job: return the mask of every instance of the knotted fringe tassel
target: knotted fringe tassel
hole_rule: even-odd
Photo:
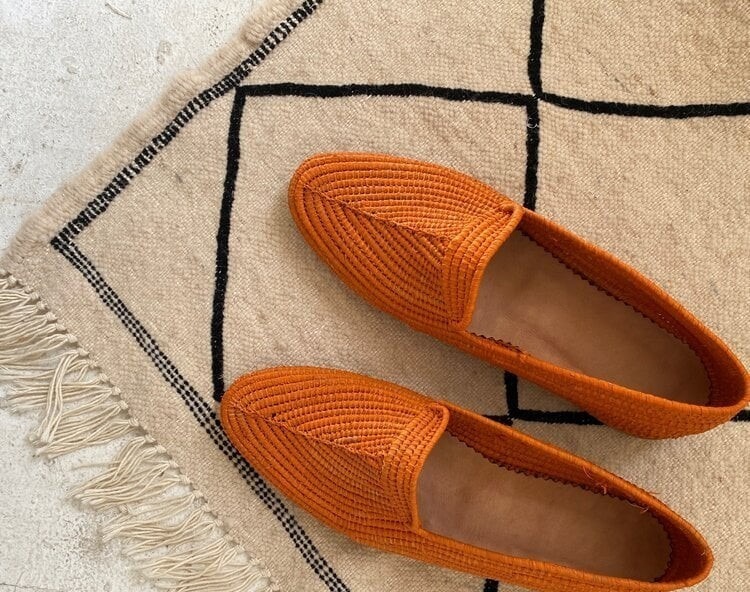
[[[69,496],[85,506],[114,514],[103,527],[104,541],[119,540],[124,554],[132,558],[140,571],[157,589],[178,592],[229,592],[270,591],[278,589],[264,569],[249,559],[242,548],[229,536],[201,493],[195,490],[163,448],[147,435],[131,415],[119,391],[88,354],[34,293],[0,268],[0,382],[10,384],[11,393],[2,403],[12,411],[35,411],[41,414],[40,425],[29,437],[37,455],[52,458],[120,439],[125,443],[113,462],[103,465],[99,475],[73,489]]]

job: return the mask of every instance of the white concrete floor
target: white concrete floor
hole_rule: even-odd
[[[257,0],[159,0],[0,0],[0,248],[5,246],[25,216],[40,204],[61,182],[81,168],[112,141],[120,130],[162,92],[165,83],[177,72],[197,65],[229,36]],[[102,544],[98,530],[102,517],[80,510],[65,499],[65,492],[86,473],[75,466],[111,459],[113,450],[94,450],[51,462],[35,459],[25,437],[34,427],[36,418],[0,412],[0,591],[97,591],[124,592],[153,590],[130,570],[129,562],[120,556],[115,546]]]

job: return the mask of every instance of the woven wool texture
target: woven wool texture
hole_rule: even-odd
[[[714,431],[677,440],[643,441],[598,425],[558,398],[402,324],[364,302],[335,277],[301,237],[289,213],[286,196],[290,176],[304,159],[318,152],[357,151],[388,153],[434,162],[461,170],[609,251],[653,279],[724,339],[747,367],[750,360],[750,233],[750,53],[746,33],[750,10],[745,2],[564,2],[560,0],[445,1],[393,0],[270,0],[246,22],[237,38],[200,70],[188,72],[102,156],[26,223],[0,265],[37,293],[122,392],[132,414],[202,492],[241,545],[266,568],[281,589],[317,592],[362,592],[416,590],[489,592],[515,588],[363,547],[323,526],[272,488],[230,447],[218,424],[216,399],[237,376],[265,367],[286,364],[337,367],[381,378],[513,424],[514,428],[574,452],[654,493],[705,535],[716,557],[714,572],[695,590],[721,592],[750,589],[750,495],[747,412]]]

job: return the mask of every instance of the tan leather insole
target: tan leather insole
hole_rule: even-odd
[[[490,262],[483,278],[469,331],[514,345],[536,358],[597,378],[643,392],[682,402],[704,404],[708,402],[709,384],[705,369],[696,355],[688,346],[625,304],[608,295],[577,275],[523,233],[515,231],[501,247]]]
[[[514,472],[492,463],[446,432],[428,457],[418,482],[418,510],[422,525],[425,530],[482,548],[514,556],[544,561],[610,576],[653,582],[666,571],[670,555],[669,539],[659,522],[643,510],[624,501],[569,485]]]

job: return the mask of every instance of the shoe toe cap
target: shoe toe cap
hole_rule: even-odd
[[[447,326],[456,315],[455,307],[446,299],[447,281],[445,266],[453,241],[468,237],[480,241],[485,249],[490,242],[470,231],[482,220],[508,221],[519,207],[485,185],[469,177],[435,165],[380,155],[352,154],[333,154],[313,157],[301,165],[290,184],[289,197],[292,214],[305,239],[345,283],[374,305],[421,329]]]

